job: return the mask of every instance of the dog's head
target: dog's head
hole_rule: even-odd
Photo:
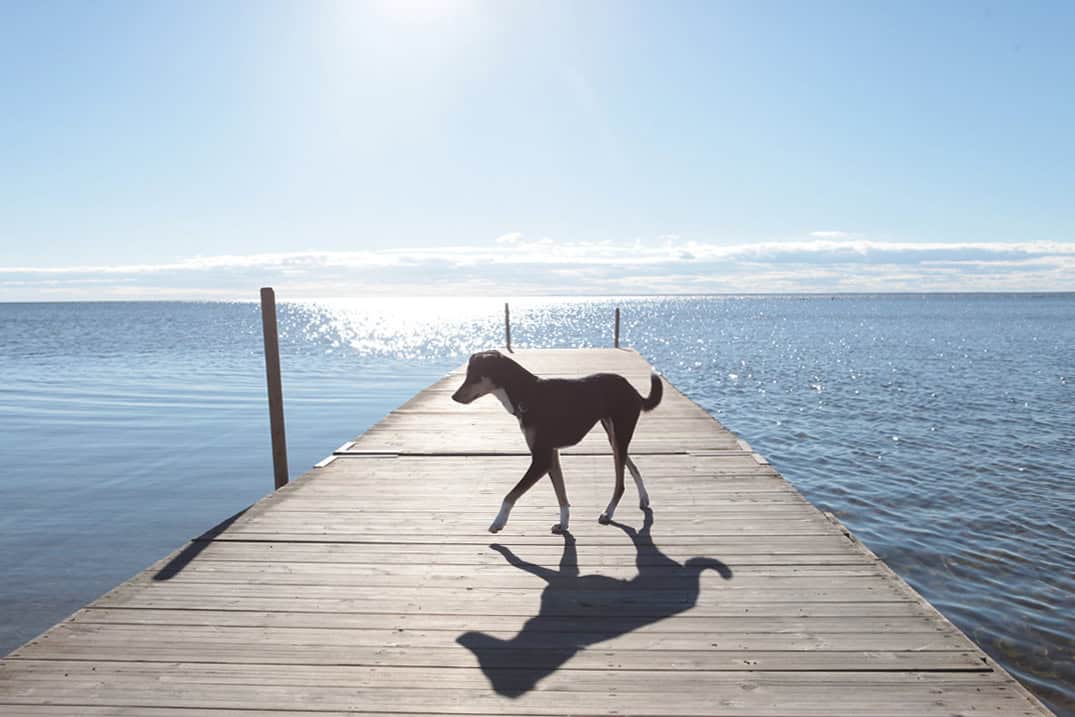
[[[464,382],[452,396],[453,400],[463,404],[468,404],[480,397],[494,391],[503,385],[502,379],[504,363],[511,360],[504,357],[499,351],[491,350],[473,354],[469,359],[466,376]]]

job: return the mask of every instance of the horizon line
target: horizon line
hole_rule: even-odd
[[[509,301],[513,299],[579,299],[594,300],[621,299],[625,300],[667,298],[683,299],[687,298],[786,297],[818,298],[823,297],[954,296],[1075,296],[1075,289],[1067,290],[1052,290],[900,291],[816,291],[776,292],[713,292],[602,294],[569,294],[563,293],[496,295],[406,294],[395,295],[373,294],[342,296],[310,297],[294,299],[281,298],[278,294],[276,303],[304,303],[349,300],[411,300],[432,299]],[[72,299],[0,300],[0,305],[39,304],[148,303],[181,303],[200,304],[259,303],[260,299],[256,297],[248,299],[193,298],[175,299],[108,299]]]

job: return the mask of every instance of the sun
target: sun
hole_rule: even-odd
[[[470,3],[466,0],[377,0],[375,7],[378,13],[385,17],[399,22],[420,24],[436,22],[456,15]]]

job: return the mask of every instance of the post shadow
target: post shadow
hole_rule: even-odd
[[[579,575],[576,542],[572,534],[564,533],[564,551],[557,571],[522,560],[504,545],[491,545],[513,566],[544,579],[548,585],[543,590],[539,614],[527,620],[517,635],[505,640],[480,632],[469,631],[459,636],[456,641],[474,654],[496,693],[513,698],[524,695],[583,649],[689,610],[696,604],[699,595],[701,571],[712,568],[725,579],[732,579],[732,571],[725,563],[712,558],[692,558],[680,564],[663,553],[652,541],[653,511],[647,507],[642,531],[613,520],[612,525],[625,532],[634,542],[638,574],[628,581],[600,575]]]
[[[214,538],[222,533],[245,513],[249,508],[244,509],[214,526],[204,533],[194,539],[168,562],[157,571],[151,578],[155,581],[166,581],[176,576],[186,567],[203,551],[207,548]]]

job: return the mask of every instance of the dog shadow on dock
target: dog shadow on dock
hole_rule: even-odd
[[[515,699],[526,694],[541,680],[554,672],[581,650],[689,610],[696,604],[699,595],[701,572],[712,568],[725,579],[732,579],[732,570],[721,561],[710,558],[692,558],[680,564],[662,552],[652,541],[653,511],[646,508],[643,528],[639,530],[615,521],[610,524],[625,532],[634,542],[638,575],[628,581],[597,574],[580,576],[575,538],[568,533],[564,535],[564,551],[557,571],[522,560],[503,545],[491,545],[513,566],[544,579],[547,584],[542,593],[540,613],[527,621],[517,635],[507,640],[472,630],[461,635],[455,640],[474,654],[496,693]]]

